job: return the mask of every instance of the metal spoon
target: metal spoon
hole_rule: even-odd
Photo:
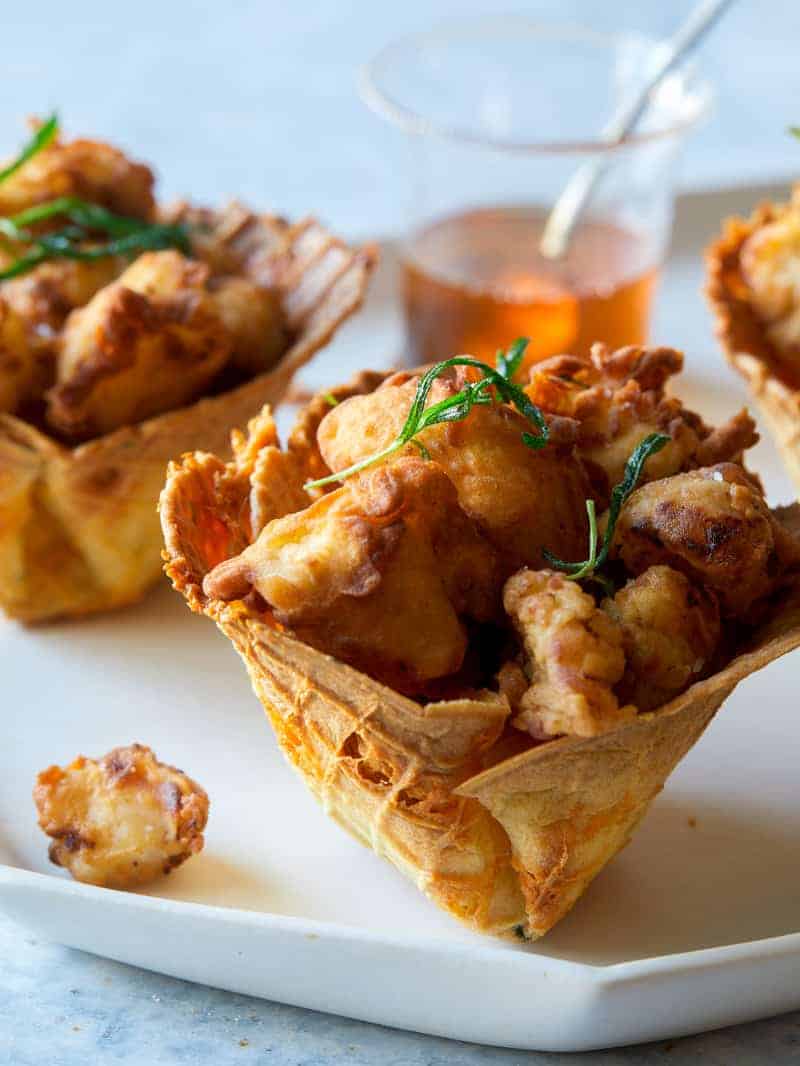
[[[699,42],[731,5],[734,0],[701,0],[671,39],[657,48],[652,70],[637,93],[616,112],[602,131],[602,142],[610,147],[617,145],[631,132],[649,106],[651,94],[674,68]],[[573,232],[599,180],[609,165],[602,156],[585,163],[573,174],[555,203],[547,219],[540,242],[539,251],[546,259],[558,259],[566,252]]]

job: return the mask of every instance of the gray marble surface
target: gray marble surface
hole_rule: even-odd
[[[192,985],[40,942],[0,917],[0,1066],[201,1066],[427,1066],[496,1064],[500,1066],[648,1066],[698,1063],[707,1066],[786,1066],[800,1062],[800,1013],[679,1040],[615,1050],[571,1055],[498,1050],[411,1034]]]
[[[303,4],[230,0],[225,5],[140,0],[135,7],[80,0],[68,7],[46,0],[34,5],[10,5],[3,11],[5,91],[0,95],[0,143],[10,150],[19,140],[19,117],[58,106],[68,129],[115,138],[158,166],[165,196],[190,192],[211,202],[233,193],[296,215],[312,208],[345,233],[388,233],[402,228],[405,185],[400,138],[363,109],[355,91],[355,67],[391,37],[450,15],[498,10],[490,0],[406,0],[401,6],[350,0],[308,0]],[[498,1051],[403,1033],[194,986],[36,941],[0,917],[0,1066],[72,1066],[111,1063],[150,1066],[181,1064],[410,1064],[610,1064],[701,1063],[712,1066],[800,1063],[800,1013],[670,1043],[576,1056]],[[796,0],[739,3],[704,50],[701,62],[718,87],[718,106],[703,135],[690,143],[683,169],[684,184],[695,186],[777,178],[798,171],[800,151],[783,133],[788,123],[800,123],[800,6]],[[689,6],[688,0],[529,0],[516,8],[546,18],[665,33]]]

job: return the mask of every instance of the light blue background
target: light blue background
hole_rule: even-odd
[[[404,224],[405,158],[400,134],[365,109],[357,94],[356,69],[393,36],[427,27],[453,15],[517,11],[554,21],[584,21],[599,29],[628,28],[665,35],[689,9],[689,0],[533,0],[516,4],[483,0],[303,0],[231,0],[218,4],[161,0],[16,3],[3,4],[3,91],[0,95],[0,144],[12,149],[20,139],[20,116],[57,107],[67,128],[114,138],[157,166],[164,195],[188,194],[212,201],[234,194],[295,216],[313,210],[350,235],[389,233]],[[787,124],[800,124],[800,4],[795,0],[739,0],[700,52],[699,63],[718,88],[718,105],[703,131],[690,142],[682,171],[684,183],[692,186],[734,183],[795,174],[800,163],[800,145],[785,135]]]
[[[398,4],[364,0],[201,3],[139,0],[136,4],[21,2],[3,4],[3,90],[0,96],[0,146],[12,151],[21,136],[20,117],[58,107],[67,129],[116,140],[158,167],[164,196],[187,194],[213,202],[232,194],[295,216],[313,210],[343,232],[354,235],[391,233],[403,225],[404,167],[400,136],[363,108],[356,91],[356,67],[394,35],[422,28],[451,15],[497,12],[511,8],[477,0],[406,0]],[[93,1063],[160,1064],[370,1064],[417,1066],[441,1064],[640,1064],[701,1062],[709,1066],[800,1062],[800,1014],[665,1045],[582,1056],[531,1055],[462,1046],[215,992],[39,943],[0,918],[0,1065],[7,1066],[86,1066]],[[706,127],[689,145],[682,172],[684,186],[708,186],[792,176],[800,169],[800,146],[785,136],[786,125],[800,123],[800,1],[741,0],[701,52],[702,68],[717,85],[718,105]],[[532,0],[513,9],[545,18],[665,34],[690,6],[685,0]]]

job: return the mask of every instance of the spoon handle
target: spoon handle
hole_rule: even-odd
[[[652,68],[638,92],[623,104],[602,130],[602,140],[609,148],[617,145],[631,132],[649,106],[651,94],[680,61],[694,48],[735,0],[701,0],[670,40],[656,47],[653,57]],[[597,157],[578,168],[567,183],[548,216],[541,238],[540,251],[545,258],[559,259],[567,250],[574,229],[590,198],[597,183],[608,165],[603,157]]]

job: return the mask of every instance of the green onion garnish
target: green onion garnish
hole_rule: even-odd
[[[429,459],[430,455],[422,442],[416,439],[420,433],[434,425],[463,420],[475,406],[496,402],[489,390],[494,389],[500,400],[513,406],[537,427],[538,434],[522,433],[522,439],[530,449],[539,449],[546,445],[549,438],[549,428],[540,410],[529,399],[522,388],[511,380],[521,363],[528,342],[527,338],[518,338],[506,352],[498,351],[496,368],[467,356],[460,356],[437,363],[422,376],[403,426],[398,435],[387,447],[341,471],[305,484],[306,490],[342,481],[374,464],[387,458],[409,443],[413,444],[424,458]],[[435,380],[447,369],[454,366],[468,366],[481,370],[482,376],[479,380],[469,383],[457,393],[429,407],[426,404]]]
[[[609,589],[609,581],[597,572],[608,560],[616,526],[621,510],[637,486],[647,459],[659,451],[672,439],[668,435],[653,433],[643,439],[631,455],[626,464],[623,480],[612,491],[608,514],[608,520],[601,545],[598,552],[598,532],[594,500],[586,500],[586,507],[589,524],[589,557],[581,562],[566,562],[544,549],[543,554],[548,563],[555,569],[565,573],[570,580],[595,580]]]

